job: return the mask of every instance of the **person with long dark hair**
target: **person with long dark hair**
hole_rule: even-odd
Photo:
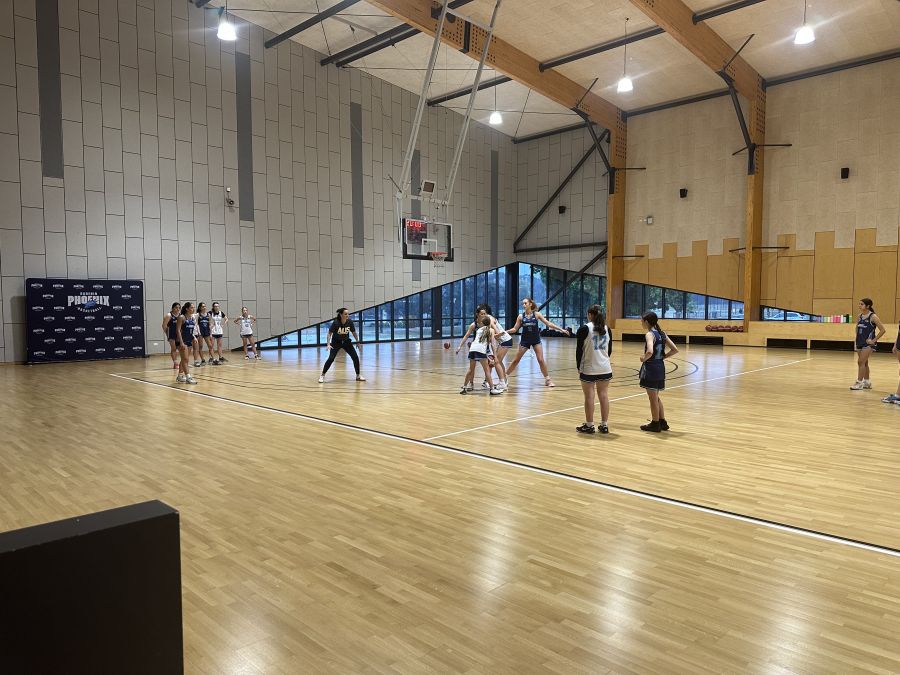
[[[584,397],[585,423],[575,429],[579,433],[595,434],[594,418],[595,406],[595,395],[600,400],[601,420],[598,431],[603,434],[608,433],[609,401],[608,389],[612,374],[610,359],[612,351],[612,334],[606,323],[606,318],[600,305],[594,304],[587,309],[588,322],[580,327],[577,333],[576,361]]]
[[[885,334],[885,327],[874,311],[873,302],[871,298],[862,298],[859,302],[860,313],[857,322],[855,342],[855,349],[857,356],[858,373],[856,382],[849,388],[852,390],[871,389],[869,359],[871,355],[877,348],[877,341]]]
[[[513,373],[524,355],[528,350],[533,348],[541,371],[545,379],[545,386],[550,387],[555,386],[550,377],[543,353],[540,332],[540,322],[547,327],[566,334],[565,329],[554,324],[545,318],[537,309],[536,303],[530,298],[524,298],[522,302],[523,312],[517,316],[514,326],[506,331],[510,334],[522,330],[521,336],[517,352],[512,362],[506,370],[507,377]]]
[[[319,384],[325,382],[325,376],[333,363],[340,350],[344,350],[350,357],[353,363],[356,374],[356,380],[362,382],[367,380],[360,374],[360,360],[353,343],[360,343],[353,321],[349,317],[349,311],[344,306],[336,311],[336,316],[329,329],[326,340],[326,347],[329,351],[329,355],[318,380]],[[349,339],[352,334],[353,342]]]
[[[660,327],[657,315],[653,311],[644,313],[641,318],[643,328],[646,332],[644,352],[640,358],[642,365],[640,371],[640,386],[646,390],[650,404],[651,414],[651,423],[640,426],[641,430],[655,433],[668,430],[669,426],[665,418],[665,412],[659,393],[665,389],[665,369],[664,360],[679,352],[676,346]]]
[[[179,368],[179,343],[177,329],[177,322],[181,312],[181,304],[177,302],[173,302],[170,311],[164,317],[162,324],[162,329],[170,346],[170,355],[173,362],[173,369]]]
[[[197,381],[190,375],[190,361],[193,348],[195,323],[194,318],[194,306],[192,302],[187,301],[182,303],[181,312],[176,325],[181,358],[178,375],[176,381],[180,383],[195,384]]]
[[[496,370],[498,379],[497,385],[506,390],[508,384],[508,380],[505,367],[504,359],[509,350],[513,345],[513,340],[511,336],[493,315],[493,310],[489,304],[483,303],[476,310],[476,314],[481,308],[491,320],[491,327],[495,334],[496,343],[496,351],[493,355],[492,367]]]
[[[211,323],[210,329],[211,339],[210,353],[213,365],[220,365],[226,362],[226,358],[222,355],[222,342],[224,335],[224,329],[227,324],[227,315],[220,308],[220,303],[213,301],[212,310],[210,315]]]

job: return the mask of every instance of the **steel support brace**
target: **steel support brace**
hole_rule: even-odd
[[[326,19],[356,4],[360,0],[343,0],[335,5],[326,9],[286,31],[277,35],[269,40],[265,41],[264,45],[267,49],[276,46],[282,42],[320,23]]]
[[[526,227],[514,242],[514,252],[519,252],[518,246],[561,193],[578,172],[598,146],[592,144],[584,155],[563,180],[559,186],[538,211]]]
[[[564,281],[562,287],[548,297],[545,302],[540,305],[537,311],[541,311],[553,300],[558,296],[573,282],[582,278],[592,266],[602,259],[606,257],[608,248],[604,248],[600,253],[593,258],[571,278]]]
[[[598,241],[596,242],[588,242],[573,244],[533,247],[518,249],[513,252],[517,253],[528,253],[554,251],[588,248],[593,248],[607,245],[607,241]]]

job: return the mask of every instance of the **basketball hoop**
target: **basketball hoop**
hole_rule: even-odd
[[[443,268],[447,257],[447,252],[437,251],[433,251],[429,254],[432,260],[435,268]]]

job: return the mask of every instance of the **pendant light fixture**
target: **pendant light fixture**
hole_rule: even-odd
[[[807,24],[807,0],[804,0],[803,25],[795,32],[794,43],[796,45],[805,45],[811,43],[815,40],[815,36],[813,28]]]
[[[498,109],[497,104],[497,86],[493,87],[494,91],[494,95],[495,101],[494,109],[489,118],[489,125],[497,125],[501,124],[503,120],[501,114]]]
[[[623,58],[623,77],[618,81],[617,88],[617,93],[627,93],[633,91],[633,84],[631,79],[627,75],[627,23],[629,19],[626,16],[625,23],[625,40]]]
[[[219,9],[219,21],[217,33],[217,37],[221,40],[226,41],[235,41],[237,38],[236,29],[233,23],[228,20],[227,13],[227,5]]]

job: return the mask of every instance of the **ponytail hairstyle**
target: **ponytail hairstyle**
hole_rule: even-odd
[[[536,313],[537,311],[537,306],[533,299],[529,298],[524,299],[528,302],[529,308],[532,313]]]
[[[181,304],[178,302],[174,302],[171,307],[170,309],[170,313],[171,311],[176,309],[176,307],[179,308],[179,312],[180,310]]]
[[[870,298],[862,298],[861,301],[868,309],[868,311],[874,313],[873,300]]]
[[[198,314],[202,314],[206,307],[205,303],[201,302],[199,302],[197,306],[197,312]]]
[[[225,318],[225,313],[221,311],[220,303],[216,302],[213,302],[212,309],[212,313],[214,316],[220,313],[222,317]],[[219,306],[219,310],[217,311],[215,306]]]
[[[347,307],[342,307],[336,310],[336,319],[340,324],[341,322],[341,317],[344,312],[347,311]]]
[[[484,309],[489,316],[493,316],[493,311],[491,307],[488,303],[481,303],[483,304],[479,305],[479,309]]]
[[[189,311],[189,308],[193,308],[193,304],[189,301],[185,301],[182,305],[181,314],[182,316],[189,317],[189,315],[193,313]]]
[[[648,311],[641,316],[642,321],[646,322],[649,326],[651,330],[655,328],[658,332],[663,333],[662,329],[659,324],[659,320],[656,312]]]
[[[606,318],[601,306],[597,304],[593,304],[588,308],[587,313],[592,322],[595,333],[602,334],[606,332]]]
[[[488,343],[490,339],[490,330],[482,331],[482,334],[480,338],[480,342],[484,343]],[[482,326],[489,329],[491,324],[491,320],[489,316],[486,316],[481,319]]]

